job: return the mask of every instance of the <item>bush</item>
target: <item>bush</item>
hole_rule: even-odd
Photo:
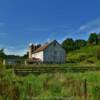
[[[88,62],[86,63],[91,63],[91,64],[95,63],[94,60],[90,59],[85,60]]]
[[[92,90],[93,94],[93,96],[94,100],[100,100],[100,84],[95,84],[97,85],[93,86]]]
[[[87,54],[83,53],[79,53],[76,55],[74,55],[68,58],[68,62],[73,63],[77,63],[83,61],[87,58]]]
[[[79,61],[82,61],[86,59],[87,58],[86,55],[82,54],[81,56],[80,54]]]
[[[67,61],[67,63],[77,63],[77,59],[71,58],[70,57]]]

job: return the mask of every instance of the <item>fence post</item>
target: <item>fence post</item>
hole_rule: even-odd
[[[25,63],[23,64],[27,65],[27,60],[25,58]]]
[[[84,95],[84,100],[87,100],[87,80],[85,78],[83,83]]]
[[[4,67],[6,64],[6,60],[4,58],[3,63]]]

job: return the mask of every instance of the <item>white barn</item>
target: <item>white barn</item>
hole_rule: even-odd
[[[53,41],[49,43],[44,44],[43,46],[39,46],[37,47],[31,44],[29,47],[29,59],[37,59],[42,62],[47,63],[64,63],[66,58],[66,54],[65,51],[61,46],[55,39],[54,41]]]

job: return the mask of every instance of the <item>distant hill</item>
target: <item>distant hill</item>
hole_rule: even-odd
[[[87,66],[85,65],[90,66],[90,65],[93,66],[100,66],[100,45],[96,45],[98,46],[87,46],[80,48],[82,49],[71,51],[73,52],[69,52],[67,56],[67,62],[72,63],[77,63],[82,66]]]

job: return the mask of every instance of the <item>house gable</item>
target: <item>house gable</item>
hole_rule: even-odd
[[[49,47],[44,50],[44,60],[47,62],[56,62],[57,63],[64,62],[66,57],[65,58],[66,54],[65,51],[61,46],[55,39],[52,43],[51,41],[51,44],[48,46]]]

